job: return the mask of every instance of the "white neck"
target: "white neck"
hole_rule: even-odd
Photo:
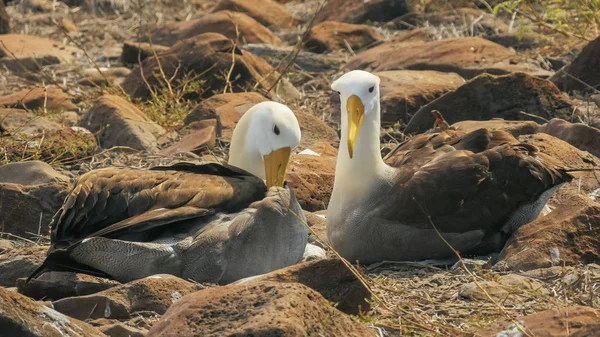
[[[348,138],[348,124],[346,110],[346,103],[342,100],[341,108],[342,114],[342,129],[336,167],[334,185],[330,205],[336,207],[340,207],[348,201],[358,201],[360,196],[365,196],[371,190],[373,185],[379,181],[386,179],[392,168],[385,164],[380,153],[380,110],[379,101],[377,98],[377,102],[370,107],[375,111],[366,112],[356,140],[352,159],[349,155],[347,142]]]
[[[265,176],[264,161],[262,156],[256,147],[251,146],[252,142],[249,138],[248,131],[251,127],[252,115],[256,111],[248,111],[240,119],[233,132],[230,146],[228,164],[232,165],[247,171],[252,174],[264,180]]]

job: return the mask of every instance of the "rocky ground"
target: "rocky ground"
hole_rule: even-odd
[[[329,0],[323,7],[320,0],[162,0],[158,1],[100,0],[6,0],[0,3],[0,336],[551,336],[600,336],[600,203],[600,173],[593,170],[600,162],[600,40],[597,36],[599,12],[563,3],[566,9],[558,19],[550,1],[533,1],[529,8],[497,7],[497,2],[370,0]],[[159,275],[125,284],[80,274],[51,272],[26,285],[23,280],[42,262],[49,243],[47,225],[77,177],[89,170],[109,166],[147,167],[178,162],[225,161],[233,126],[251,105],[268,99],[284,102],[295,111],[302,129],[302,142],[292,157],[288,176],[311,225],[311,241],[327,249],[328,258],[310,261],[226,286],[197,284],[168,275]],[[410,135],[425,132],[433,126],[432,109],[439,110],[454,128],[468,130],[483,127],[506,130],[580,172],[552,198],[541,217],[518,230],[500,253],[483,259],[410,262],[384,262],[369,266],[348,266],[326,245],[325,210],[331,193],[338,142],[339,99],[328,87],[334,77],[354,68],[374,72],[382,78],[382,155]]]

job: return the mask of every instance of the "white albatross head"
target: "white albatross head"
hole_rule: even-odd
[[[301,137],[301,132],[298,121],[291,109],[284,105],[276,102],[268,101],[259,103],[248,110],[241,118],[233,131],[228,163],[245,170],[265,180],[268,188],[272,186],[283,186],[287,166],[292,150],[299,144]]]
[[[355,70],[346,73],[332,83],[331,88],[339,93],[341,102],[342,110],[341,116],[342,136],[347,140],[348,154],[351,160],[353,157],[357,139],[362,126],[365,119],[372,123],[376,123],[376,129],[378,130],[380,126],[380,110],[379,106],[380,95],[379,90],[380,78],[368,72],[360,70]]]

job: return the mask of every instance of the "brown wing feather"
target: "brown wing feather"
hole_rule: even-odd
[[[430,140],[424,140],[425,135],[418,136],[401,145],[402,149],[386,160],[388,164],[399,168],[393,193],[389,193],[376,212],[386,219],[402,219],[405,223],[422,228],[431,228],[427,214],[442,233],[460,233],[476,229],[497,230],[519,206],[540,196],[546,190],[572,178],[553,159],[540,153],[533,147],[526,144],[519,144],[511,135],[501,131],[490,132],[484,128],[464,135],[445,132],[429,136]],[[390,207],[390,205],[406,205],[402,207]],[[421,156],[414,156],[414,152],[419,152]],[[446,139],[440,142],[435,139]]]
[[[214,164],[202,165],[179,164],[171,167],[160,167],[150,170],[145,170],[122,168],[111,168],[96,170],[87,173],[80,178],[51,223],[51,239],[53,243],[71,244],[115,224],[141,215],[152,210],[152,218],[160,218],[162,224],[179,221],[183,217],[195,212],[173,212],[179,208],[186,210],[211,210],[196,213],[198,215],[222,211],[231,212],[247,207],[251,203],[264,197],[266,188],[262,180],[244,171]],[[138,220],[129,222],[131,226],[144,223]]]

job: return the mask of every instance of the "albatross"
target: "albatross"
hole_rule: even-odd
[[[501,131],[490,131],[484,128],[468,133],[448,129],[443,127],[441,131],[418,135],[399,145],[384,161],[380,153],[380,78],[368,72],[356,70],[344,74],[331,84],[331,88],[339,93],[341,101],[341,135],[332,194],[327,211],[327,235],[332,246],[346,259],[367,264],[386,260],[391,261],[434,259],[450,257],[454,254],[446,242],[464,255],[482,255],[500,251],[511,234],[521,226],[534,220],[552,195],[562,184],[571,180],[571,176],[552,158],[541,153],[531,145],[520,143],[508,133]]]
[[[308,231],[303,222],[305,218],[292,190],[284,181],[286,169],[292,149],[299,144],[301,133],[297,119],[287,106],[274,102],[263,102],[254,106],[243,115],[233,132],[227,165],[212,163],[200,165],[180,163],[171,166],[155,167],[147,170],[115,167],[93,170],[80,177],[51,222],[51,245],[44,263],[29,279],[49,270],[79,272],[111,278],[122,283],[156,274],[170,274],[199,282],[226,284],[246,277],[265,273],[297,263],[301,260],[307,243]]]

